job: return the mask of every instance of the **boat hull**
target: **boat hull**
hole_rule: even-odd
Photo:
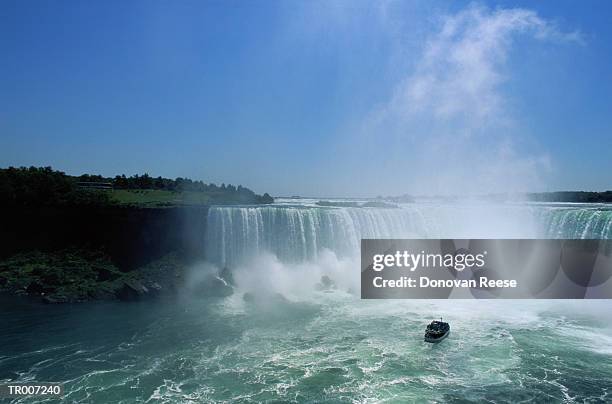
[[[430,343],[437,343],[443,340],[450,334],[450,330],[441,336],[436,338],[432,338],[427,336],[424,337],[424,341]]]

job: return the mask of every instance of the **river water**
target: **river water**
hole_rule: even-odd
[[[612,212],[603,205],[531,204],[426,203],[403,205],[398,209],[345,207],[318,207],[310,200],[282,200],[268,207],[216,207],[209,211],[206,241],[203,247],[209,262],[193,266],[188,278],[195,282],[201,274],[221,266],[231,266],[238,287],[235,293],[227,298],[196,298],[188,285],[176,298],[132,303],[92,303],[73,305],[43,305],[26,300],[4,297],[0,314],[0,382],[29,381],[63,382],[66,392],[64,402],[258,402],[262,401],[333,402],[487,401],[494,402],[612,402],[612,303],[608,301],[363,301],[358,298],[359,282],[358,247],[361,237],[491,237],[612,238]],[[452,324],[451,336],[438,345],[421,341],[426,323],[441,315]],[[323,292],[315,286],[323,274],[331,277],[338,288]]]

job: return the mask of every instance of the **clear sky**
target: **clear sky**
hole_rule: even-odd
[[[0,166],[49,165],[71,174],[98,173],[105,175],[144,173],[238,184],[275,195],[350,196],[579,189],[592,190],[612,189],[612,3],[605,1],[496,2],[236,1],[5,1],[0,1]]]

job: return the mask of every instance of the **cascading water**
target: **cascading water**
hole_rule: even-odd
[[[271,252],[284,261],[299,262],[317,258],[318,254],[324,249],[329,249],[340,255],[345,255],[357,251],[361,238],[388,237],[408,237],[428,234],[428,223],[418,210],[394,209],[332,208],[268,206],[264,207],[214,207],[209,210],[207,223],[206,254],[210,261],[223,265],[236,263],[244,258],[263,251]]]
[[[282,204],[259,207],[212,207],[208,212],[206,243],[206,255],[208,260],[219,265],[233,265],[264,251],[270,252],[285,262],[302,262],[316,259],[322,250],[327,249],[341,256],[358,254],[360,239],[365,238],[487,238],[612,238],[612,211],[604,206],[525,204],[452,204],[410,204],[395,208],[321,207],[308,203],[298,205],[294,204]]]
[[[612,238],[612,209],[599,207],[554,207],[552,208],[545,208],[541,215],[542,224],[547,236],[553,238],[594,239],[607,239]]]

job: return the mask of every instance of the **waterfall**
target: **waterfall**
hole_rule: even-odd
[[[284,261],[298,262],[316,258],[321,249],[329,249],[341,255],[345,255],[358,251],[361,238],[402,237],[426,237],[428,233],[428,224],[420,211],[405,209],[374,209],[267,206],[263,207],[212,207],[208,212],[206,243],[206,255],[209,260],[222,265],[233,264],[244,258],[262,251],[271,252]]]
[[[341,257],[358,253],[361,238],[599,238],[612,238],[612,211],[601,207],[525,205],[441,205],[411,204],[396,208],[321,207],[308,205],[228,206],[211,207],[208,212],[205,248],[205,253],[208,260],[219,265],[234,265],[264,251],[270,252],[285,262],[301,262],[316,259],[322,250],[329,249]]]
[[[585,239],[608,239],[612,238],[612,210],[595,207],[566,208],[564,207],[544,208],[540,214],[540,218],[547,237],[554,238]]]

